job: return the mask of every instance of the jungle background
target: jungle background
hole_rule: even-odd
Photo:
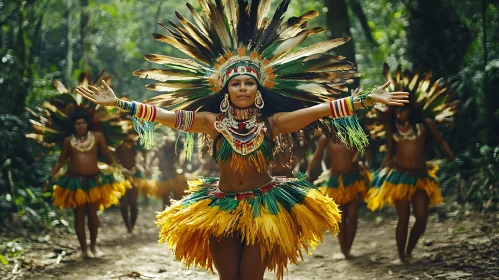
[[[417,277],[457,279],[476,276],[480,271],[492,271],[482,279],[497,275],[497,245],[499,240],[496,229],[499,218],[499,65],[499,0],[319,0],[315,1],[293,0],[286,16],[296,16],[315,8],[321,15],[311,22],[311,26],[325,26],[327,31],[306,41],[309,45],[320,40],[348,35],[353,39],[335,51],[356,63],[362,75],[357,84],[364,88],[383,83],[382,66],[386,61],[393,70],[398,66],[411,70],[421,65],[436,78],[443,77],[461,103],[452,126],[439,128],[456,156],[455,161],[441,161],[439,177],[446,204],[433,210],[424,245],[423,262],[412,269],[378,265],[385,255],[372,241],[378,239],[378,245],[388,243],[387,252],[394,253],[393,227],[394,217],[393,210],[387,209],[379,217],[364,210],[360,226],[386,229],[377,236],[372,230],[362,229],[354,246],[374,253],[364,263],[358,259],[354,262],[338,261],[330,271],[321,268],[331,269],[330,251],[337,252],[337,241],[329,238],[316,254],[291,269],[289,279],[310,279],[305,272],[310,273],[317,279],[329,279],[341,272],[344,279],[390,278]],[[51,193],[41,189],[58,155],[49,153],[24,135],[30,131],[29,116],[25,109],[39,106],[57,93],[52,83],[56,79],[75,88],[79,75],[89,69],[95,72],[103,68],[113,75],[115,93],[137,100],[143,100],[155,94],[144,87],[147,81],[131,76],[134,70],[149,66],[142,54],[159,53],[184,57],[180,51],[152,39],[151,33],[162,33],[161,27],[155,23],[175,18],[174,11],[189,15],[184,1],[124,0],[0,0],[0,275],[21,279],[65,278],[65,265],[76,269],[71,279],[87,279],[86,270],[105,263],[81,264],[64,256],[76,251],[76,239],[72,233],[72,213],[54,208],[51,203]],[[171,279],[206,278],[205,272],[185,270],[175,263],[167,250],[155,244],[154,210],[162,210],[155,204],[143,206],[139,225],[144,229],[129,248],[113,238],[113,233],[122,229],[119,215],[112,209],[101,215],[110,223],[101,230],[101,241],[113,252],[122,248],[130,263],[122,263],[122,270],[116,270],[112,257],[97,271],[108,273],[102,279],[132,277]],[[459,269],[455,274],[430,269],[424,262],[435,264],[451,256],[455,254],[454,262],[444,262],[449,267]],[[159,258],[145,260],[133,257],[138,254],[147,255],[150,247]],[[357,269],[374,265],[381,270],[363,275]],[[155,267],[131,268],[130,264],[158,263]],[[437,160],[444,157],[435,147],[428,153]],[[476,256],[490,254],[481,264]],[[430,228],[437,226],[445,228],[442,233]],[[166,262],[172,262],[172,268],[160,266]],[[467,260],[475,262],[463,267]],[[470,242],[478,237],[480,242]]]

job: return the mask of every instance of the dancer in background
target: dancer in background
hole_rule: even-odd
[[[403,90],[410,93],[409,103],[402,107],[390,107],[387,111],[388,116],[387,133],[387,154],[383,163],[384,168],[374,176],[372,183],[373,187],[369,190],[366,200],[369,209],[373,211],[382,207],[386,203],[394,205],[398,216],[396,231],[396,237],[399,260],[404,263],[411,262],[413,250],[425,230],[427,222],[429,205],[438,204],[443,200],[434,173],[428,170],[425,149],[431,141],[435,142],[449,159],[454,159],[452,151],[440,134],[435,120],[442,122],[450,122],[454,114],[456,103],[445,103],[438,104],[434,101],[441,98],[450,99],[450,93],[446,86],[438,82],[432,83],[431,75],[423,75],[420,68],[413,74],[398,69],[394,80],[391,75],[388,67],[385,63],[384,72],[387,80],[391,82],[391,90]],[[409,220],[411,204],[415,220],[407,242]]]
[[[74,225],[83,258],[88,258],[88,254],[85,227],[85,218],[88,217],[88,227],[90,235],[90,250],[95,258],[100,257],[103,253],[96,247],[99,224],[97,211],[119,203],[119,199],[130,185],[124,179],[119,169],[109,166],[105,167],[98,161],[98,154],[103,155],[109,165],[114,165],[114,160],[107,144],[117,145],[126,134],[126,127],[118,115],[106,111],[104,107],[96,106],[84,99],[77,98],[77,93],[72,93],[57,80],[56,84],[57,88],[61,94],[53,97],[40,114],[29,110],[34,118],[33,125],[33,132],[27,135],[29,137],[48,147],[58,144],[61,149],[60,155],[53,168],[48,185],[53,188],[53,204],[61,208],[72,208],[74,215]],[[85,73],[80,76],[80,85],[96,85],[94,81],[90,82],[90,73]],[[96,79],[110,81],[111,76],[106,76],[102,70]],[[93,127],[99,127],[101,131],[92,130]],[[59,170],[64,170],[61,176]]]
[[[135,140],[134,140],[132,135],[128,135],[123,142],[124,143],[116,148],[116,158],[121,167],[124,174],[127,179],[131,184],[132,188],[127,190],[124,196],[120,200],[120,206],[121,214],[128,232],[131,234],[135,225],[138,214],[138,207],[137,203],[139,191],[139,186],[141,187],[147,183],[141,171],[137,167],[136,161],[137,153]],[[130,208],[130,217],[128,214]]]
[[[369,185],[371,176],[368,171],[361,167],[358,163],[358,151],[347,147],[341,142],[336,143],[324,135],[319,138],[319,140],[314,155],[308,166],[307,173],[308,179],[310,173],[320,161],[324,159],[329,169],[322,174],[314,183],[320,190],[333,199],[339,206],[342,213],[342,219],[340,225],[340,231],[338,235],[341,251],[346,259],[352,259],[351,248],[356,235],[357,227],[357,211],[359,206],[359,202],[363,199]]]
[[[156,197],[162,199],[164,207],[171,205],[171,199],[177,200],[181,198],[187,188],[187,183],[182,169],[184,160],[180,153],[176,151],[176,137],[174,132],[170,131],[167,136],[163,136],[163,144],[158,150],[155,156],[158,160],[161,175],[160,179],[157,183],[156,193]]]

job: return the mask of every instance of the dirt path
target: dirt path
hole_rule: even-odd
[[[284,279],[471,279],[499,279],[499,217],[489,215],[487,220],[478,216],[470,216],[460,220],[454,218],[438,223],[436,214],[431,215],[427,231],[415,251],[415,263],[409,266],[392,264],[396,257],[394,234],[395,218],[393,211],[384,211],[383,216],[362,211],[357,236],[353,248],[354,259],[348,261],[338,257],[339,247],[336,239],[328,235],[312,256],[306,256],[303,262],[290,267],[288,276]],[[101,259],[82,261],[77,258],[77,244],[76,237],[68,234],[50,238],[39,237],[40,242],[34,242],[25,254],[25,262],[16,275],[11,273],[7,274],[8,279],[134,279],[201,279],[206,280],[219,278],[204,270],[182,268],[181,264],[174,261],[171,253],[163,247],[157,244],[157,231],[154,223],[154,209],[141,209],[135,235],[127,235],[117,209],[109,210],[100,215],[102,227],[99,236],[100,248],[107,254]],[[275,279],[274,273],[267,273],[264,279]],[[57,256],[61,256],[60,263],[56,264]],[[62,257],[62,250],[67,254]]]

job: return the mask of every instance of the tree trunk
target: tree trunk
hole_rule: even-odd
[[[373,37],[370,28],[368,24],[368,20],[363,10],[361,3],[357,0],[350,0],[349,3],[350,3],[350,7],[352,11],[355,16],[359,21],[363,31],[366,38],[370,43],[374,45],[378,45],[376,41]]]
[[[350,30],[350,21],[349,17],[347,4],[345,0],[324,0],[325,7],[327,8],[326,17],[326,28],[328,37],[331,39],[347,36],[352,36]],[[345,56],[347,60],[352,62],[356,64],[355,55],[355,47],[353,37],[349,42],[341,46],[334,48],[333,50],[336,54],[340,55]],[[359,83],[357,78],[353,83],[351,89],[358,87]]]
[[[18,28],[13,49],[18,62],[13,75],[13,80],[16,85],[17,83],[16,92],[11,95],[13,103],[11,107],[11,114],[18,116],[24,113],[25,101],[28,94],[28,75],[27,71],[28,53],[28,44],[26,28],[24,23],[26,19],[26,5],[24,1],[20,0],[17,12],[17,22],[16,24]]]
[[[160,18],[163,1],[161,1],[156,5],[158,5],[157,7],[156,14],[154,18],[154,23],[153,21],[152,26],[154,26],[154,32],[157,33],[158,31],[158,24],[156,23],[160,22]],[[150,37],[149,32],[146,32],[147,35],[148,33],[148,37]]]
[[[414,1],[406,1],[406,5],[409,13],[408,44],[408,54],[409,58],[416,66],[422,64],[427,70],[431,70],[435,77],[449,77],[458,72],[465,55],[472,40],[470,32],[460,19],[456,12],[454,7],[446,4],[444,0],[418,0]]]
[[[65,80],[68,85],[71,84],[73,68],[73,43],[72,45],[73,37],[72,25],[73,19],[73,0],[66,0],[67,2],[66,10],[67,32],[66,41],[67,41],[66,45],[67,49],[66,56],[65,79]]]
[[[88,54],[88,41],[87,37],[88,33],[88,28],[89,18],[88,7],[89,1],[87,0],[80,0],[81,9],[80,26],[80,44],[82,51],[82,57],[85,69],[89,69],[90,68],[90,64]]]

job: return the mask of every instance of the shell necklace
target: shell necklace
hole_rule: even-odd
[[[76,138],[74,134],[70,136],[70,142],[71,146],[81,152],[86,152],[90,151],[93,147],[95,142],[95,136],[89,131],[88,133],[87,131],[87,136],[80,139]]]
[[[419,126],[415,126],[417,127],[417,133],[414,133],[413,125],[412,127],[409,123],[409,125],[405,126],[400,125],[397,123],[396,125],[397,129],[397,133],[393,135],[393,136],[396,142],[402,139],[409,140],[415,140],[420,134],[420,130]]]

